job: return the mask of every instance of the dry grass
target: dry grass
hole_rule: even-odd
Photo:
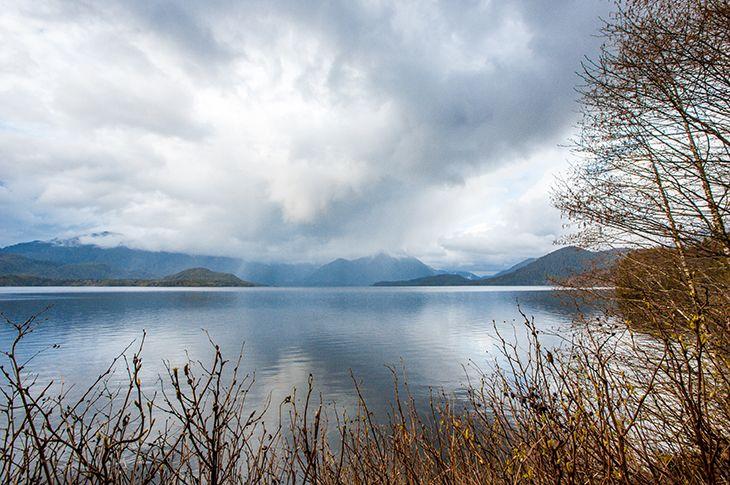
[[[253,379],[241,374],[240,361],[226,362],[217,345],[211,363],[189,362],[181,369],[169,367],[161,392],[146,396],[140,379],[142,346],[127,350],[78,398],[35,381],[29,367],[18,361],[18,348],[31,333],[36,319],[12,323],[17,334],[2,368],[3,414],[1,475],[3,483],[459,483],[717,483],[730,481],[730,401],[726,357],[711,350],[706,341],[674,341],[632,333],[627,327],[600,322],[583,323],[559,351],[542,349],[535,324],[525,317],[531,336],[527,350],[501,340],[505,365],[480,376],[468,386],[468,404],[457,407],[444,395],[433,399],[429,410],[417,409],[405,383],[395,382],[391,411],[385,424],[376,424],[363,398],[353,416],[322,405],[310,386],[302,397],[294,393],[282,402],[267,407],[280,417],[275,424],[262,419],[267,409],[249,410],[245,401]],[[110,389],[109,381],[115,367],[126,371],[127,385]]]

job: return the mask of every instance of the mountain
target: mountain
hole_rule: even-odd
[[[409,280],[399,281],[383,281],[377,282],[372,286],[466,286],[471,284],[475,281],[456,274],[438,274],[440,275],[428,276]]]
[[[104,242],[119,240],[122,236],[109,233],[99,233],[82,238],[56,239],[49,241],[32,241],[0,248],[0,275],[21,275],[54,280],[155,280],[191,268],[207,268],[214,272],[229,273],[243,280],[270,286],[368,286],[378,281],[389,280],[405,280],[440,274],[458,274],[469,280],[477,280],[477,276],[468,272],[455,272],[433,269],[415,258],[409,257],[396,258],[383,253],[353,260],[338,259],[321,266],[307,263],[263,263],[247,261],[238,258],[198,255],[161,251],[149,251],[121,246],[103,247],[81,241]]]
[[[14,254],[4,254],[0,253],[0,275],[18,275],[31,276],[49,279],[104,279],[113,277],[124,276],[107,265],[101,263],[87,262],[68,264],[37,260]]]
[[[38,271],[3,271],[0,260],[0,274],[24,274],[56,279],[106,279],[111,278],[134,279],[155,279],[193,267],[205,267],[215,271],[231,273],[242,279],[268,285],[290,285],[300,282],[316,270],[319,266],[311,264],[292,264],[247,262],[238,258],[194,255],[161,251],[149,251],[119,246],[107,248],[91,244],[84,244],[77,238],[63,240],[35,241],[16,244],[0,249],[0,256],[15,255],[42,262],[46,265],[38,267]]]
[[[120,278],[159,278],[190,267],[206,267],[219,271],[228,271],[241,265],[241,261],[234,258],[207,256],[196,256],[179,253],[148,251],[119,246],[106,248],[90,244],[81,244],[75,239],[68,240],[36,241],[17,244],[0,249],[1,254],[17,254],[31,259],[66,264],[94,263],[105,265],[111,270],[109,277]]]
[[[17,287],[26,286],[64,286],[59,284],[59,281],[51,279],[33,276],[23,275],[0,275],[0,286],[19,286]]]
[[[383,253],[373,256],[360,258],[352,260],[338,259],[322,266],[304,280],[303,284],[310,286],[356,286],[371,285],[379,281],[388,280],[403,280],[435,275],[435,270],[415,258],[410,257],[396,258]]]
[[[501,275],[484,278],[476,283],[480,285],[551,285],[570,278],[584,274],[594,269],[604,269],[610,266],[624,253],[620,250],[598,251],[591,251],[572,246],[568,246],[554,251],[512,271]]]
[[[604,270],[611,267],[626,250],[590,251],[571,246],[559,249],[539,258],[525,261],[496,275],[476,280],[469,280],[458,275],[444,275],[425,277],[407,280],[386,280],[376,283],[376,286],[514,286],[532,285],[537,286],[557,284],[561,281],[584,274],[592,270]]]
[[[242,280],[233,274],[227,273],[215,272],[205,268],[191,268],[163,278],[158,281],[160,286],[180,286],[189,287],[194,286],[217,287],[248,287],[257,286],[252,283]]]
[[[521,268],[522,268],[535,261],[538,258],[528,258],[506,269],[489,276],[491,278],[500,276],[511,273]]]
[[[27,275],[37,275],[57,270],[60,264],[47,261],[39,261],[15,254],[0,254],[0,275],[18,274]]]

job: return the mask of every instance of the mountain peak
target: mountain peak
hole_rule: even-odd
[[[103,247],[112,247],[122,245],[124,237],[123,234],[110,231],[102,231],[85,234],[82,234],[68,238],[54,238],[46,242],[47,243],[59,247],[76,247],[88,245]],[[40,243],[45,241],[33,241]]]
[[[340,258],[322,266],[306,279],[305,284],[313,286],[357,286],[370,285],[378,281],[401,279],[410,279],[433,275],[436,271],[417,259],[410,257],[394,257],[382,251],[374,255],[350,260]]]
[[[381,251],[368,257],[366,258],[371,260],[372,261],[392,261],[401,258],[396,258],[387,253],[383,251]]]
[[[521,284],[550,285],[585,273],[593,269],[599,269],[611,266],[622,253],[613,251],[591,251],[574,246],[565,246],[531,261],[527,260],[519,264],[507,271],[481,280],[487,284],[500,284],[504,285]]]

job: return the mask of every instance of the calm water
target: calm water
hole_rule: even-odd
[[[221,347],[227,357],[235,358],[244,342],[244,369],[255,373],[256,381],[252,393],[253,405],[271,395],[275,403],[296,388],[304,389],[310,372],[325,399],[347,407],[355,401],[350,369],[363,384],[364,394],[372,406],[381,408],[392,394],[391,375],[385,365],[405,366],[412,392],[422,400],[432,387],[457,396],[465,381],[465,365],[472,363],[486,369],[496,358],[494,322],[508,337],[524,340],[517,304],[543,329],[564,331],[576,312],[562,292],[548,291],[544,288],[255,288],[234,289],[0,288],[0,310],[12,319],[22,319],[50,305],[43,320],[21,349],[26,356],[55,343],[61,346],[39,354],[29,366],[42,380],[55,379],[71,383],[88,382],[145,329],[148,335],[143,354],[144,369],[149,387],[154,386],[154,376],[164,371],[163,359],[175,366],[184,361],[186,351],[195,359],[212,355],[204,328]],[[12,336],[7,324],[0,331],[0,347],[6,349]]]

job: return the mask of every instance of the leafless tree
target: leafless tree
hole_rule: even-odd
[[[617,10],[606,23],[602,31],[604,42],[599,58],[584,62],[581,108],[580,136],[574,144],[581,161],[560,185],[555,198],[557,205],[581,230],[572,237],[583,245],[603,244],[669,246],[683,252],[692,245],[730,257],[730,236],[728,229],[730,214],[730,3],[724,0],[628,0],[617,3]]]

